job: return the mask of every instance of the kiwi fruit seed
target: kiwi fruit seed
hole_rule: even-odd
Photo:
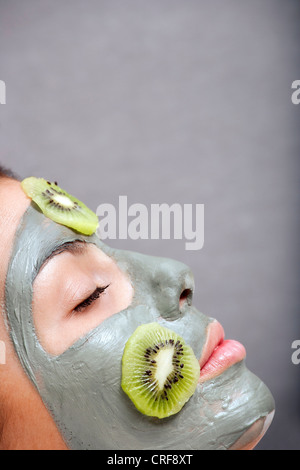
[[[146,415],[159,418],[165,418],[178,413],[194,393],[200,376],[200,366],[192,350],[179,335],[157,323],[150,323],[138,327],[126,343],[122,360],[122,388],[140,412]]]
[[[58,186],[56,182],[52,183],[42,178],[30,177],[24,180],[21,184],[24,191],[37,205],[44,214],[46,216],[56,222],[71,228],[84,235],[92,235],[97,230],[98,224],[98,219],[95,213],[89,209],[82,202],[70,195]]]

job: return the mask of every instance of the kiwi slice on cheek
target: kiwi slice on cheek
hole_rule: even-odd
[[[200,375],[200,366],[191,348],[185,344],[184,340],[174,332],[156,323],[149,323],[137,328],[126,344],[122,360],[122,388],[140,412],[146,415],[159,418],[165,418],[178,413],[195,392]]]
[[[57,185],[57,183],[52,183],[42,178],[29,177],[25,179],[21,184],[24,191],[47,217],[58,223],[73,229],[85,235],[92,235],[97,230],[98,224],[98,219],[95,213],[89,209],[80,201],[66,192]]]

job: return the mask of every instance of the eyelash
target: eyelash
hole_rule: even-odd
[[[82,302],[76,307],[75,306],[74,310],[76,313],[81,312],[91,305],[98,299],[100,298],[100,297],[106,290],[109,286],[108,284],[107,286],[103,287],[98,287],[87,299]]]

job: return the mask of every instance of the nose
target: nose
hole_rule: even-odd
[[[194,277],[189,267],[182,263],[177,261],[165,258],[154,257],[131,252],[124,252],[120,250],[118,253],[118,261],[121,266],[130,275],[134,290],[134,301],[139,304],[143,304],[156,309],[161,317],[169,321],[175,320],[181,317],[192,303],[192,299],[194,290]]]
[[[192,303],[194,288],[194,278],[192,272],[185,264],[171,260],[157,260],[157,266],[152,280],[153,294],[157,307],[162,317],[167,320],[170,321],[176,320],[184,314],[186,310]]]

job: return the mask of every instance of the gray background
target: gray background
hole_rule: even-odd
[[[227,336],[239,339],[247,348],[247,365],[271,388],[277,404],[277,413],[272,426],[257,449],[300,449],[300,405],[299,366],[293,365],[291,343],[300,338],[299,303],[299,132],[300,107],[291,103],[291,83],[300,77],[299,42],[300,4],[295,0],[63,0],[0,0],[0,77],[7,85],[7,104],[0,106],[0,162],[12,168],[22,177],[34,175],[56,180],[67,190],[86,202],[94,211],[103,201],[117,205],[119,195],[128,195],[128,204],[175,203],[205,203],[205,246],[201,251],[187,252],[183,240],[113,240],[110,245],[179,259],[192,267],[196,280],[195,304],[206,314],[218,318],[225,328]]]

